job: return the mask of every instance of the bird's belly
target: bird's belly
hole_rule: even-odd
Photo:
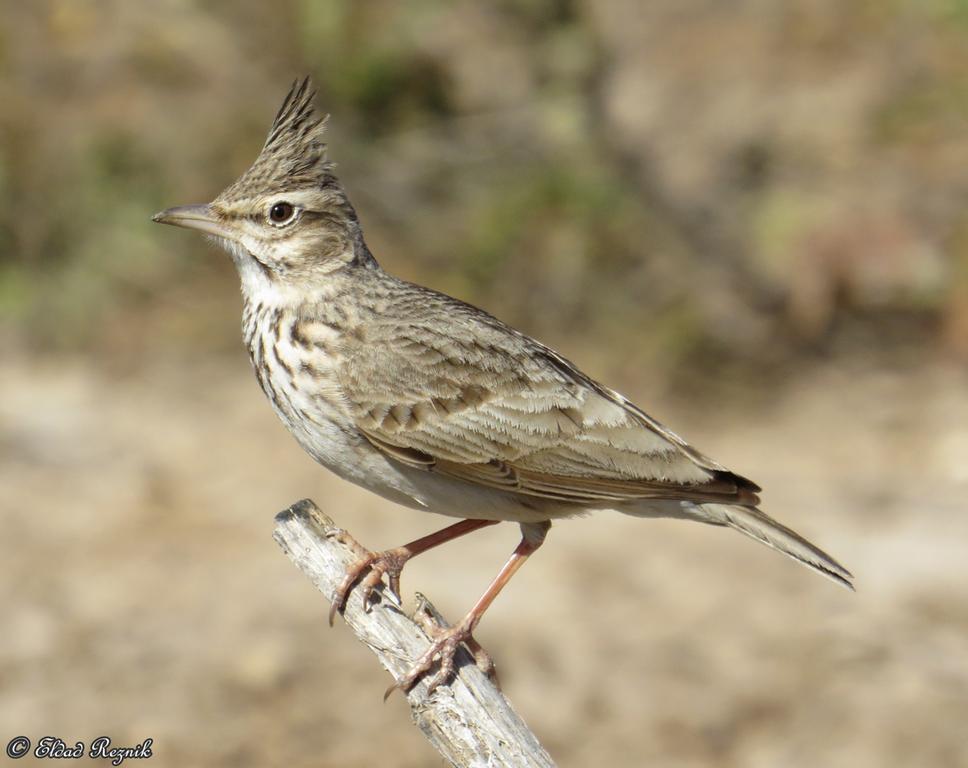
[[[413,497],[420,500],[420,508],[439,514],[456,517],[524,523],[534,523],[582,514],[588,510],[581,507],[507,492],[455,479],[437,473],[432,470],[424,470],[397,465],[397,470]]]
[[[346,413],[338,406],[306,401],[299,392],[285,389],[278,392],[282,397],[270,398],[277,414],[306,452],[322,465],[340,477],[392,501],[411,508],[454,517],[521,522],[537,522],[578,513],[574,508],[552,507],[512,494],[446,477],[431,471],[413,468],[394,461],[377,450],[358,432]]]
[[[511,494],[445,477],[430,470],[415,469],[395,462],[376,450],[362,437],[353,438],[334,425],[326,426],[314,422],[313,430],[302,427],[290,428],[299,443],[319,463],[340,477],[394,502],[410,508],[453,517],[522,522],[537,522],[576,512],[571,510],[551,510]]]

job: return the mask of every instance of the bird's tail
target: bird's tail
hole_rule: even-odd
[[[785,554],[853,591],[852,574],[829,555],[792,530],[783,525],[755,507],[720,504],[699,504],[702,514],[702,518],[710,523],[728,526],[768,546]]]

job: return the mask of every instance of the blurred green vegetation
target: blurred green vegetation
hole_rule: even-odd
[[[0,325],[36,351],[70,348],[141,355],[147,333],[155,345],[195,343],[207,351],[229,345],[232,268],[199,239],[154,227],[148,217],[167,205],[210,199],[250,163],[290,80],[311,72],[331,121],[331,155],[361,214],[371,247],[386,268],[484,306],[552,343],[581,347],[635,370],[691,371],[697,362],[769,364],[847,348],[891,354],[898,344],[929,346],[951,356],[968,357],[965,231],[968,226],[968,4],[964,0],[839,2],[639,3],[632,0],[506,0],[490,3],[288,0],[274,4],[218,0],[145,4],[48,0],[24,5],[3,1],[0,32]]]

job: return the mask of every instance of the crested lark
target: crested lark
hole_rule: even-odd
[[[259,383],[277,415],[314,459],[341,477],[408,507],[464,519],[442,530],[382,554],[360,550],[359,564],[350,569],[334,600],[334,609],[342,608],[352,587],[359,582],[365,606],[385,573],[398,600],[400,571],[411,556],[500,520],[520,523],[523,539],[479,601],[460,623],[440,633],[398,686],[406,690],[438,664],[430,689],[448,679],[459,643],[467,642],[483,666],[485,657],[471,635],[484,611],[525,559],[541,545],[553,520],[605,508],[640,517],[676,517],[732,528],[790,556],[839,583],[851,587],[851,574],[826,553],[757,508],[759,487],[707,457],[616,392],[589,378],[561,355],[479,309],[432,290],[399,280],[383,271],[366,246],[358,218],[325,156],[324,121],[314,111],[314,93],[307,79],[293,86],[278,112],[262,150],[252,167],[209,204],[178,207],[157,214],[153,220],[207,232],[230,253],[242,280],[244,339]]]

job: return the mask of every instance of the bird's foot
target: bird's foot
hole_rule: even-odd
[[[427,651],[418,658],[404,677],[389,687],[383,696],[385,701],[393,691],[398,689],[407,694],[418,681],[430,672],[436,664],[438,671],[429,679],[427,691],[429,697],[440,685],[450,681],[456,670],[455,657],[462,643],[466,646],[473,656],[478,667],[499,688],[494,662],[490,656],[473,637],[472,632],[477,620],[471,614],[454,627],[443,626],[433,617],[425,611],[418,611],[415,617],[431,638],[431,644]]]
[[[418,591],[417,596],[418,605],[413,617],[431,639],[435,639],[439,637],[450,628],[437,613],[429,608],[425,597]],[[495,664],[491,656],[469,632],[463,641],[474,658],[477,667],[486,674],[493,684],[500,690],[500,685]]]
[[[400,575],[405,564],[414,554],[404,547],[374,553],[361,545],[351,536],[341,529],[335,529],[326,535],[346,545],[356,554],[358,559],[348,567],[343,579],[335,591],[329,615],[329,624],[333,625],[336,613],[344,611],[350,592],[359,583],[364,611],[370,612],[374,590],[382,581],[384,575],[388,575],[388,590],[398,604],[402,604],[400,593]]]

